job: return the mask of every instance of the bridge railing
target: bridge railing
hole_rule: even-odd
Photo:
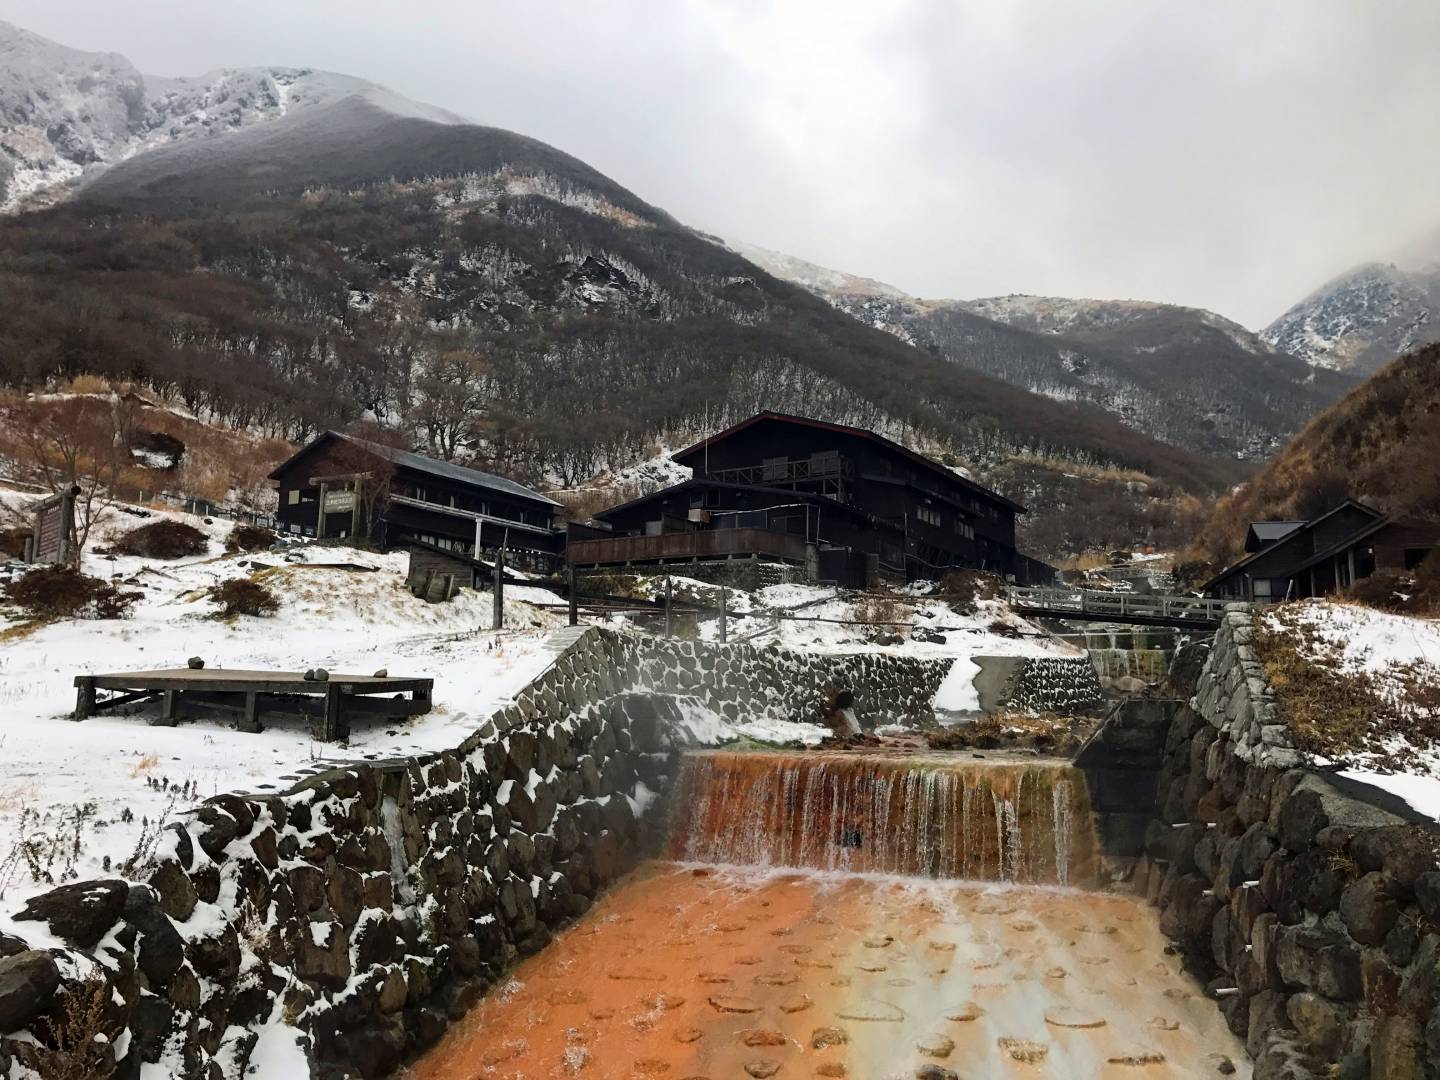
[[[1129,593],[1046,587],[1014,587],[1009,588],[1009,600],[1014,607],[1092,616],[1137,617],[1181,620],[1219,624],[1228,601],[1216,598]]]

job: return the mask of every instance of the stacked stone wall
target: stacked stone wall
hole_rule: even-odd
[[[441,752],[322,770],[280,794],[225,794],[209,800],[165,829],[147,881],[106,880],[71,884],[33,899],[18,918],[37,929],[24,940],[0,934],[0,1076],[51,1075],[47,1028],[88,972],[108,982],[99,1056],[111,1055],[118,1080],[137,1077],[147,1063],[202,1080],[243,1077],[260,1031],[282,1019],[301,1033],[312,1076],[384,1076],[433,1042],[521,957],[544,947],[556,930],[586,910],[597,892],[651,851],[677,764],[674,694],[691,696],[721,715],[816,719],[821,692],[849,688],[872,718],[922,722],[949,663],[884,655],[820,656],[769,649],[626,637],[592,628],[556,634],[548,668],[460,745]]]
[[[1256,1080],[1327,1078],[1430,1080],[1440,1079],[1440,885],[1434,824],[1417,824],[1408,809],[1375,790],[1313,768],[1293,746],[1255,648],[1253,618],[1246,610],[1228,611],[1191,698],[1171,722],[1160,772],[1158,820],[1151,827],[1146,878],[1149,897],[1161,909],[1161,924],[1254,1058]]]

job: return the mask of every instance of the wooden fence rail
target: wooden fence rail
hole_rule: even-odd
[[[1024,613],[1033,613],[1060,616],[1072,615],[1090,618],[1186,626],[1219,626],[1228,600],[1202,597],[1108,592],[1078,589],[1035,587],[1013,587],[1008,590],[1011,606]]]

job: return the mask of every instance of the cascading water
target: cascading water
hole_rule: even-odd
[[[690,755],[683,769],[669,855],[684,861],[1040,884],[1095,885],[1099,876],[1098,848],[1083,775],[1064,763],[956,761],[936,756],[833,753],[753,753],[713,752]]]

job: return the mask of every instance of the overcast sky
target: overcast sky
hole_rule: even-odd
[[[327,68],[367,78],[486,123],[524,132],[571,152],[690,225],[894,284],[920,296],[970,297],[1017,292],[1156,299],[1208,307],[1258,328],[1331,275],[1367,258],[1384,257],[1440,225],[1440,3],[1435,0],[814,0],[405,1],[384,3],[326,0],[0,0],[0,17],[74,47],[121,52],[148,73],[182,76],[217,67],[270,64]]]

